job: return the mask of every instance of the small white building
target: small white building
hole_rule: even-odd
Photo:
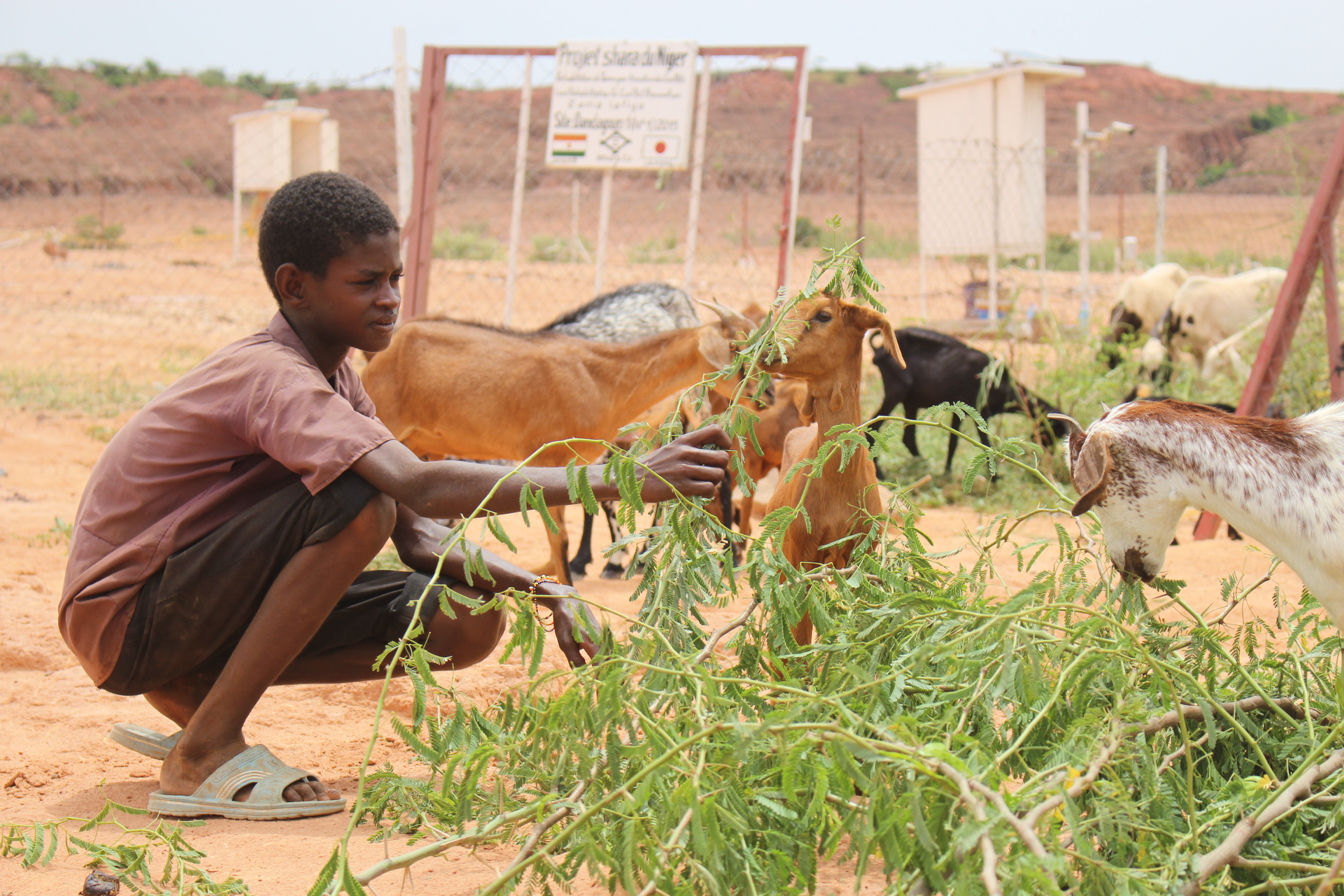
[[[339,170],[339,123],[329,117],[328,110],[299,106],[296,99],[266,101],[261,110],[233,115],[229,119],[233,129],[234,258],[238,258],[241,227],[241,197],[245,192],[260,197],[268,196],[293,178],[317,171]]]
[[[919,228],[921,263],[921,304],[925,293],[923,273],[928,256],[985,255],[989,259],[991,317],[997,313],[997,259],[999,255],[1043,255],[1045,250],[1045,86],[1051,82],[1085,75],[1083,67],[1027,61],[1013,62],[901,89],[900,98],[917,100]]]

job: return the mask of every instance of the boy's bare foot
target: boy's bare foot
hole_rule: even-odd
[[[248,745],[241,738],[219,748],[199,753],[184,751],[182,742],[178,744],[163,761],[159,778],[161,793],[177,795],[192,795],[210,775],[222,765],[247,749]],[[339,798],[339,793],[331,790],[319,780],[311,782],[302,781],[289,785],[283,792],[284,799],[289,802],[315,801]],[[255,785],[249,784],[238,791],[234,798],[238,802],[246,802]]]

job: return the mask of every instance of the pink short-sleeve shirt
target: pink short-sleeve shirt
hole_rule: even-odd
[[[60,632],[94,682],[101,684],[114,670],[141,584],[164,566],[168,556],[190,545],[247,508],[300,478],[315,495],[366,453],[394,437],[375,415],[375,408],[347,360],[328,382],[284,316],[278,312],[265,330],[216,351],[147,404],[113,438],[92,471],[76,517],[59,614]]]

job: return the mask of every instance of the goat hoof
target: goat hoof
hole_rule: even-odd
[[[608,564],[602,571],[600,575],[602,579],[612,580],[624,578],[625,571],[623,567],[615,564]]]

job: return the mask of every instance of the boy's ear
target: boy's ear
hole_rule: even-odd
[[[285,263],[277,268],[274,276],[276,290],[285,304],[301,304],[305,301],[304,280],[302,272],[294,263]]]

